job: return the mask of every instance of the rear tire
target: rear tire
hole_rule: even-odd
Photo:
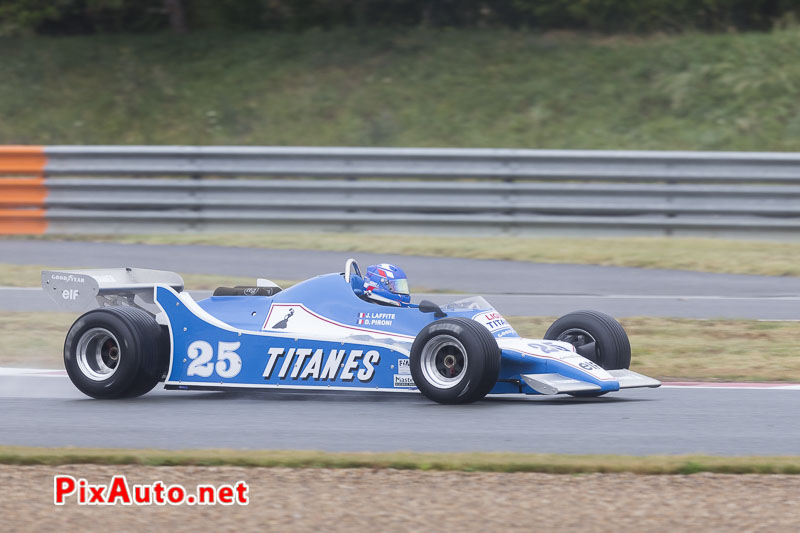
[[[73,384],[83,393],[94,398],[109,399],[141,396],[150,391],[161,379],[168,363],[169,349],[169,338],[151,315],[140,309],[129,307],[109,307],[90,311],[77,319],[70,329],[65,340],[64,351],[65,368]]]
[[[482,399],[495,385],[500,371],[501,352],[496,340],[484,326],[472,320],[463,318],[447,318],[430,323],[418,334],[412,346],[410,356],[410,364],[413,381],[423,395],[436,402],[444,404],[460,404],[469,403]]]

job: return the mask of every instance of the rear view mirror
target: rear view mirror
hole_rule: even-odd
[[[442,318],[447,316],[438,305],[428,300],[422,300],[419,304],[419,310],[424,313],[434,313],[435,318]]]

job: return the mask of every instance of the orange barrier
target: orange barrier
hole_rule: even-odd
[[[46,162],[46,158],[43,146],[12,146],[0,146],[0,174],[13,175],[32,175],[39,176],[43,175]]]
[[[45,199],[47,194],[44,178],[40,177],[34,178],[0,178],[0,208],[17,207],[21,208],[32,207],[43,208]]]
[[[47,222],[44,209],[0,209],[0,235],[21,234],[44,234],[47,228]]]
[[[47,224],[44,207],[47,191],[43,175],[46,162],[43,146],[0,146],[0,234],[40,234],[46,232]],[[3,177],[1,176],[30,176],[28,177]]]

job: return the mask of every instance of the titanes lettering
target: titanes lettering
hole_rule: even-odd
[[[267,380],[273,379],[273,375],[279,359],[284,358],[277,375],[277,379],[281,381],[313,380],[318,381],[333,381],[338,380],[351,382],[356,379],[365,384],[373,379],[376,367],[380,361],[380,353],[376,350],[351,350],[331,349],[326,355],[324,349],[302,348],[288,348],[272,347],[267,350],[268,359],[262,376]]]

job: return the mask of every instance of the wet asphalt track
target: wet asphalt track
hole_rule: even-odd
[[[102,402],[86,399],[63,377],[0,376],[0,445],[172,448],[315,449],[338,451],[492,451],[645,454],[705,453],[723,455],[800,455],[800,391],[672,388],[634,390],[588,400],[561,398],[490,399],[468,406],[439,406],[415,394],[313,394],[277,391],[249,393],[206,393],[157,390],[136,400]],[[621,317],[634,315],[782,319],[800,319],[800,279],[710,274],[660,270],[383,255],[355,254],[362,264],[387,261],[401,265],[419,286],[484,295],[506,315],[559,315],[578,308],[595,308]],[[195,273],[297,279],[341,269],[349,253],[186,246],[155,246],[52,242],[0,241],[0,263],[104,267],[135,266]],[[56,310],[39,290],[0,289],[0,310]],[[417,295],[441,302],[458,298],[451,294]]]
[[[102,401],[88,399],[73,388],[67,377],[0,377],[0,445],[163,448],[309,449],[335,451],[480,451],[590,453],[635,455],[701,453],[720,455],[800,455],[800,426],[797,415],[800,404],[800,390],[742,390],[675,388],[632,390],[593,399],[556,398],[490,399],[467,406],[441,406],[414,394],[341,393],[328,395],[285,392],[228,393],[164,391],[159,389],[134,400]]]
[[[368,254],[354,254],[362,265],[387,261],[401,265],[409,275],[412,286],[483,295],[505,315],[560,315],[578,309],[596,309],[617,316],[669,316],[699,318],[739,318],[785,320],[800,320],[800,278],[736,275],[582,265],[537,264],[524,262]],[[0,263],[103,267],[126,266],[163,269],[189,273],[214,273],[222,275],[262,277],[277,279],[303,279],[322,273],[341,270],[349,254],[344,252],[234,248],[207,246],[167,246],[45,241],[0,241]],[[48,311],[56,309],[42,294],[29,290],[1,288],[0,293],[0,310]],[[416,299],[427,297],[441,304],[459,297],[452,294],[417,294]]]

